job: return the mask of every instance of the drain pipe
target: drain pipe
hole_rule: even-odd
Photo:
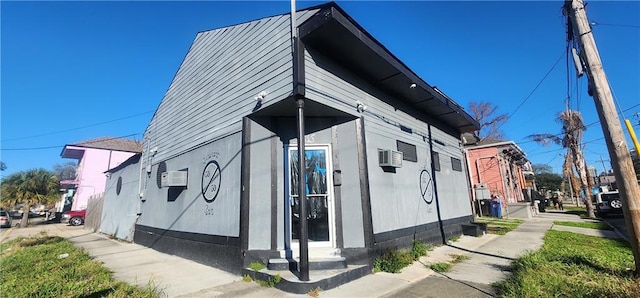
[[[293,98],[295,99],[297,108],[297,125],[298,173],[299,181],[298,185],[299,211],[299,224],[300,228],[299,237],[300,260],[299,265],[299,281],[309,281],[309,267],[307,217],[306,186],[304,182],[306,174],[305,169],[306,162],[305,155],[305,134],[304,111],[305,96],[304,92],[304,65],[302,64],[304,60],[304,56],[302,45],[297,34],[298,29],[296,15],[296,5],[295,0],[291,0],[291,37],[293,54],[294,74]]]
[[[427,124],[429,141],[429,146],[431,154],[431,169],[433,184],[433,188],[435,197],[436,207],[437,214],[439,227],[442,240],[442,244],[446,244],[446,237],[443,226],[440,207],[439,200],[439,196],[437,188],[437,183],[434,159],[433,140],[431,128],[431,124]]]

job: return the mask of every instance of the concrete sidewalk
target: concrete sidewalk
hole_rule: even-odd
[[[577,216],[563,213],[547,213],[527,220],[515,230],[503,236],[487,235],[480,237],[461,236],[458,241],[436,248],[424,257],[398,274],[380,273],[371,274],[333,289],[319,292],[321,297],[490,297],[495,295],[490,283],[503,280],[508,276],[511,261],[527,252],[537,250],[542,246],[544,234],[552,228],[606,237],[615,237],[615,233],[588,229],[553,226],[553,220],[587,221]],[[114,272],[115,278],[133,284],[145,286],[150,282],[157,286],[168,297],[304,297],[309,295],[295,295],[271,288],[261,287],[255,283],[242,282],[239,276],[175,256],[161,253],[143,246],[111,239],[104,235],[64,224],[46,224],[28,228],[3,230],[2,241],[20,236],[35,235],[42,232],[66,238],[102,262]],[[450,272],[440,274],[428,269],[427,265],[437,262],[446,262],[452,259],[452,255],[468,255],[468,259],[453,266]]]

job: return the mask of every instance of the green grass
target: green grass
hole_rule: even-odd
[[[386,250],[382,255],[374,260],[374,272],[383,272],[396,273],[400,272],[403,268],[413,263],[414,259],[412,253],[409,251],[403,250],[399,250],[396,248],[392,248]]]
[[[429,250],[434,249],[431,245],[415,239],[412,244],[411,250],[399,250],[396,248],[392,248],[385,250],[383,254],[374,260],[374,272],[382,272],[397,273],[417,260],[422,256],[426,256]]]
[[[281,282],[281,277],[278,273],[276,276],[267,278],[267,280],[264,280],[256,279],[256,283],[263,287],[273,288],[274,287]]]
[[[3,297],[141,297],[159,297],[163,294],[152,282],[144,288],[130,285],[114,280],[111,272],[99,262],[93,259],[81,249],[75,247],[68,241],[63,238],[40,235],[28,238],[17,238],[0,245],[0,266],[1,270],[0,279],[0,291]]]
[[[442,273],[444,272],[448,272],[450,271],[452,266],[450,263],[444,262],[440,262],[429,265],[429,268],[436,272]]]
[[[492,217],[479,217],[475,219],[475,222],[483,223],[487,223],[487,233],[492,234],[503,235],[511,231],[516,229],[519,225],[523,223],[523,220],[519,219],[494,218]]]
[[[469,259],[470,257],[466,255],[456,254],[450,254],[450,255],[452,258],[451,263],[456,264],[464,261]]]
[[[530,253],[513,262],[513,273],[506,281],[495,284],[499,295],[503,297],[638,297],[640,290],[640,279],[633,277],[633,271],[628,268],[634,268],[633,256],[629,244],[624,241],[616,239],[609,239],[572,233],[563,231],[549,230],[545,236],[543,247],[537,252]]]
[[[575,227],[586,228],[604,230],[613,230],[613,228],[607,224],[603,222],[582,222],[560,221],[554,221],[554,225],[568,226]]]
[[[420,257],[425,256],[429,253],[427,252],[433,249],[433,247],[432,246],[424,242],[418,240],[414,240],[412,246],[412,248],[411,253],[414,260],[418,260]]]
[[[264,263],[257,261],[253,261],[255,262],[251,262],[248,267],[253,270],[255,271],[259,271],[267,267],[263,264]]]
[[[587,214],[586,207],[579,207],[571,206],[569,207],[564,207],[564,209],[565,213],[570,214],[579,215],[581,219],[582,218],[584,219],[588,218]]]

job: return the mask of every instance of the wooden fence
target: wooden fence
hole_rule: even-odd
[[[100,228],[101,223],[103,206],[104,200],[104,193],[100,193],[102,194],[97,194],[90,197],[88,203],[85,221],[85,229],[92,229],[93,232],[97,232]]]

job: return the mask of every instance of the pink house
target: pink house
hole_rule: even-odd
[[[521,148],[512,141],[483,141],[474,145],[466,146],[469,171],[473,198],[479,200],[484,198],[477,198],[479,190],[486,190],[483,192],[492,195],[498,195],[504,199],[503,204],[508,203],[515,203],[525,201],[525,196],[523,191],[528,187],[525,177],[525,173],[531,171],[530,164]]]
[[[66,144],[61,153],[61,158],[69,158],[78,160],[75,180],[64,180],[60,182],[62,187],[67,189],[66,200],[71,203],[71,208],[67,207],[63,209],[78,210],[86,209],[90,197],[101,194],[105,191],[106,179],[105,172],[119,165],[132,156],[142,151],[142,145],[139,141],[110,137],[103,137],[95,139],[89,140],[73,144]]]

